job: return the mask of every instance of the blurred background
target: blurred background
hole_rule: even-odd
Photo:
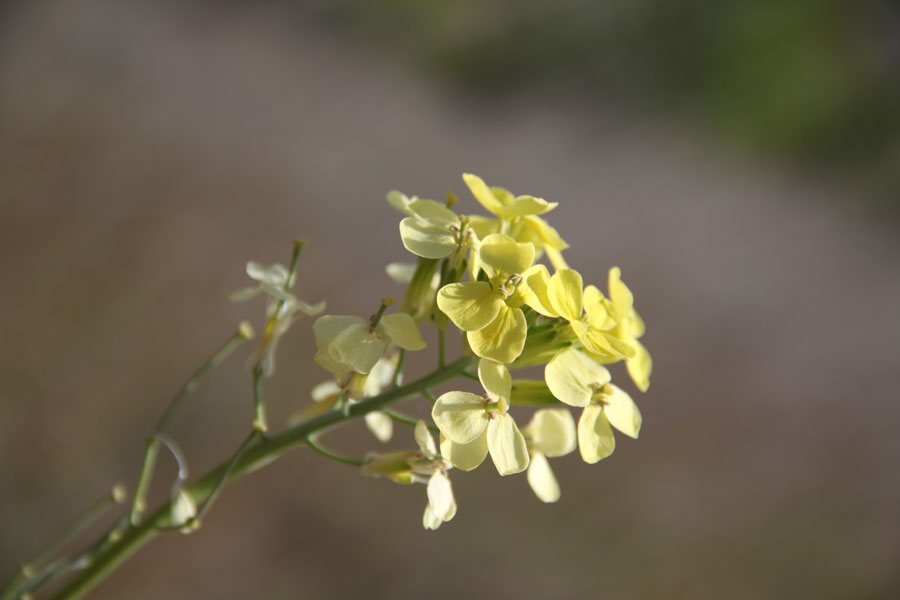
[[[0,16],[0,580],[118,481],[135,485],[146,436],[180,384],[245,317],[260,323],[263,304],[231,305],[227,293],[246,285],[245,260],[288,262],[293,236],[310,241],[301,261],[299,295],[328,301],[330,314],[371,314],[380,297],[402,291],[383,274],[386,262],[408,260],[384,195],[390,188],[437,199],[455,191],[465,212],[477,210],[459,175],[471,170],[492,183],[561,203],[548,217],[572,246],[565,256],[589,281],[604,284],[608,267],[620,264],[649,328],[644,341],[656,359],[651,389],[638,398],[645,420],[640,442],[622,438],[613,457],[589,467],[576,454],[552,462],[563,489],[560,503],[542,506],[521,475],[499,479],[491,466],[452,477],[460,514],[436,533],[421,529],[426,490],[362,478],[352,469],[301,449],[228,488],[197,534],[156,539],[93,593],[95,598],[461,598],[895,598],[900,596],[900,404],[900,309],[900,10],[890,0],[853,2],[561,2],[255,2],[6,2]],[[205,381],[171,428],[199,475],[235,449],[253,416],[246,348]],[[309,401],[309,389],[328,375],[312,363],[313,339],[304,321],[283,342],[277,374],[266,386],[272,422],[281,423]],[[349,454],[380,447],[357,423],[328,441]],[[163,498],[175,470],[163,459],[152,497]],[[392,447],[409,447],[412,432],[398,425]]]

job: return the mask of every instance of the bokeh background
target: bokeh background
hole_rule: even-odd
[[[561,203],[549,219],[572,245],[566,256],[590,281],[602,283],[609,265],[620,264],[646,321],[655,367],[650,392],[638,398],[645,420],[640,442],[621,439],[613,457],[591,467],[574,455],[553,461],[564,495],[555,506],[538,503],[522,476],[499,478],[490,466],[453,478],[460,514],[436,533],[421,530],[425,490],[360,478],[353,469],[300,450],[229,488],[197,534],[160,537],[95,591],[94,598],[700,598],[894,598],[900,596],[900,350],[900,12],[891,1],[629,2],[255,2],[5,2],[0,17],[0,580],[116,482],[135,483],[145,436],[183,380],[245,317],[260,323],[262,305],[231,305],[226,294],[245,285],[244,261],[287,262],[293,236],[309,240],[300,268],[300,296],[327,300],[332,314],[371,314],[380,297],[400,291],[382,272],[387,262],[407,259],[384,193],[393,188],[435,199],[452,190],[476,210],[458,175],[472,170],[494,183]],[[171,428],[199,475],[233,450],[251,419],[250,384],[243,353],[206,380]],[[266,385],[272,421],[282,423],[309,400],[309,389],[327,375],[310,361],[315,348],[306,322],[284,340],[278,372]],[[352,454],[379,446],[356,424],[328,441]],[[164,460],[153,496],[162,499],[174,470]],[[398,426],[395,446],[409,446],[411,432]]]

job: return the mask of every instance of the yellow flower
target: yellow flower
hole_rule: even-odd
[[[505,233],[517,241],[531,243],[535,249],[535,260],[540,258],[541,252],[545,251],[554,267],[563,268],[567,266],[561,254],[568,246],[555,229],[538,216],[555,208],[558,204],[528,195],[515,196],[506,189],[498,187],[490,187],[477,175],[463,173],[463,178],[472,193],[482,206],[497,217],[496,219],[477,216],[470,217],[472,228],[479,237],[483,238],[492,233]]]
[[[316,320],[313,326],[318,351],[314,357],[315,362],[324,368],[338,375],[352,371],[361,374],[368,374],[389,347],[395,344],[406,350],[420,350],[426,346],[412,317],[404,312],[382,316],[373,329],[364,319],[354,316],[339,316],[325,315]]]
[[[426,529],[435,530],[444,522],[451,520],[458,510],[447,471],[453,466],[439,454],[435,443],[424,421],[418,420],[414,430],[414,435],[420,451],[403,451],[384,454],[370,454],[361,469],[363,475],[376,477],[383,476],[402,484],[425,483],[428,501],[423,516],[423,525]]]
[[[611,362],[634,356],[635,352],[631,345],[612,332],[620,319],[620,312],[613,302],[603,297],[599,289],[592,285],[582,288],[583,283],[581,275],[573,269],[560,269],[551,277],[544,265],[536,265],[523,274],[523,284],[520,288],[520,295],[524,303],[540,314],[553,318],[560,317],[568,321],[573,331],[587,350]]]
[[[448,392],[438,398],[432,410],[432,418],[442,432],[441,452],[454,466],[462,470],[469,471],[480,465],[489,452],[500,475],[507,475],[523,471],[528,467],[529,457],[524,437],[508,412],[511,387],[511,377],[506,367],[499,363],[483,358],[479,363],[478,376],[487,394],[487,398],[466,392]]]
[[[392,206],[408,216],[401,221],[399,227],[402,241],[407,250],[421,257],[435,259],[447,256],[470,241],[459,216],[446,206],[435,201],[414,197],[410,198],[399,192],[391,191],[387,197]]]
[[[536,411],[531,421],[522,430],[531,458],[527,473],[527,480],[534,493],[541,501],[549,503],[558,501],[560,497],[559,485],[546,458],[563,456],[572,452],[576,446],[576,428],[571,414],[567,408],[548,408]]]
[[[609,272],[609,290],[610,298],[620,316],[619,323],[609,332],[614,336],[634,348],[635,354],[626,358],[626,367],[629,374],[635,384],[642,392],[646,392],[649,387],[649,379],[652,368],[652,360],[648,350],[637,340],[645,333],[645,325],[633,306],[633,294],[621,279],[621,270],[617,267],[612,267]]]
[[[477,356],[505,363],[515,360],[523,349],[527,334],[527,327],[524,315],[519,306],[521,302],[514,293],[521,280],[521,274],[531,266],[534,256],[534,248],[530,244],[517,242],[504,234],[491,234],[482,241],[476,253],[479,268],[485,271],[489,281],[477,281],[449,284],[440,289],[437,296],[438,307],[461,329],[466,331],[469,345]]]
[[[629,395],[618,387],[611,384],[609,371],[580,350],[571,348],[558,353],[545,367],[545,379],[552,394],[562,402],[574,407],[583,407],[577,430],[579,448],[584,461],[592,464],[613,453],[615,446],[615,441],[610,425],[632,438],[637,439],[642,421],[639,410]]]

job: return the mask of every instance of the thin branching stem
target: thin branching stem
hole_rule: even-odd
[[[234,456],[185,488],[193,498],[209,500],[214,494],[218,494],[230,481],[272,462],[294,447],[306,444],[310,435],[325,432],[375,410],[381,410],[405,399],[428,393],[427,388],[434,387],[456,378],[463,371],[472,366],[474,359],[469,356],[464,356],[404,386],[394,388],[350,406],[346,415],[341,411],[332,411],[291,427],[256,443],[246,441]],[[164,527],[169,524],[171,505],[167,500],[151,515],[139,524],[128,528],[118,542],[97,554],[86,568],[79,572],[51,597],[56,600],[81,598],[138,550],[160,533],[156,526]]]

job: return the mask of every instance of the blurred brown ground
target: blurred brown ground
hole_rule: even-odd
[[[646,419],[640,442],[621,440],[614,457],[590,467],[574,456],[552,461],[564,491],[560,503],[546,507],[533,498],[523,477],[498,478],[491,466],[453,477],[460,514],[436,533],[421,530],[424,490],[359,478],[353,470],[301,450],[230,487],[197,535],[159,538],[96,590],[93,598],[497,597],[546,598],[886,598],[900,596],[900,440],[898,436],[900,246],[896,223],[874,221],[833,181],[791,175],[741,159],[673,127],[543,91],[497,102],[440,92],[351,40],[323,32],[275,9],[218,12],[192,4],[89,2],[22,3],[5,12],[0,60],[0,579],[118,480],[134,485],[145,436],[181,382],[243,317],[258,319],[261,306],[228,304],[227,293],[245,285],[245,260],[286,261],[295,235],[311,241],[301,263],[300,295],[309,300],[328,299],[331,314],[369,314],[382,296],[399,291],[383,274],[384,263],[407,259],[383,193],[392,188],[436,198],[453,189],[474,210],[458,174],[472,170],[494,183],[561,202],[550,220],[573,246],[566,256],[590,280],[603,284],[607,267],[620,264],[649,326],[646,343],[656,358],[652,387],[639,401]],[[200,388],[174,427],[198,475],[235,447],[251,418],[249,379],[237,356]],[[282,422],[307,400],[309,387],[326,377],[311,361],[313,343],[305,322],[285,341],[277,376],[266,385],[273,421]],[[358,454],[376,445],[359,426],[332,442]],[[164,468],[157,479],[160,497],[171,473]],[[409,444],[409,431],[398,429],[398,443]]]

